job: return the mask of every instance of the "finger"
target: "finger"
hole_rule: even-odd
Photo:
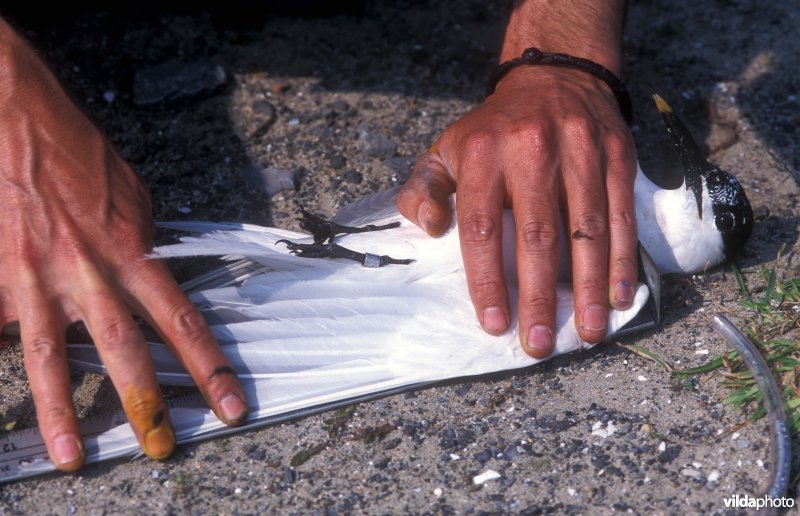
[[[614,308],[622,310],[631,306],[638,274],[637,257],[637,249],[638,237],[633,188],[637,171],[635,147],[628,137],[613,137],[607,144],[606,187],[608,199],[608,219],[610,235],[609,266],[609,299]]]
[[[560,187],[553,169],[556,163],[541,148],[536,159],[537,165],[525,173],[514,174],[514,178],[523,184],[514,184],[513,210],[516,226],[519,297],[519,330],[521,343],[525,352],[535,358],[545,358],[553,352],[555,346],[556,284],[558,271],[560,214],[556,198]],[[531,183],[537,188],[530,188]]]
[[[175,445],[175,434],[169,419],[168,408],[159,389],[149,351],[142,335],[130,314],[130,310],[120,299],[120,295],[93,274],[86,273],[81,276],[85,288],[76,299],[99,354],[119,395],[127,418],[145,454],[154,459],[163,459],[170,455]]]
[[[581,339],[590,343],[600,342],[606,334],[608,307],[608,260],[609,244],[604,173],[596,157],[600,155],[595,142],[589,137],[583,138],[579,135],[581,153],[569,156],[565,162],[565,190],[567,194],[568,228],[573,268],[573,287],[575,314],[575,326]]]
[[[189,372],[217,417],[230,426],[245,421],[248,411],[245,395],[234,370],[200,313],[175,282],[162,262],[148,259],[136,272],[136,278],[128,286],[138,305],[137,309],[170,345],[173,351]]]
[[[29,379],[40,431],[52,462],[61,471],[75,471],[83,464],[85,456],[71,394],[64,336],[64,324],[57,315],[55,307],[40,294],[23,295],[18,308],[19,312],[25,369]],[[35,292],[35,290],[23,289],[24,292]]]
[[[419,226],[431,236],[440,236],[450,227],[451,213],[449,197],[455,190],[455,184],[433,146],[429,151],[422,155],[417,161],[411,176],[402,189],[398,196],[397,205],[401,214]]]
[[[510,322],[508,296],[503,264],[502,222],[505,187],[499,175],[484,175],[479,172],[485,169],[485,164],[473,161],[465,166],[473,167],[469,174],[463,173],[459,176],[463,178],[456,193],[459,208],[456,212],[462,254],[470,295],[478,318],[485,331],[494,334],[502,333],[507,329]]]

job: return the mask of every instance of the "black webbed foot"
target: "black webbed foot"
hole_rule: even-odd
[[[315,243],[332,243],[336,235],[358,233],[391,229],[399,227],[401,223],[397,222],[379,226],[373,225],[369,225],[361,227],[354,227],[342,225],[328,220],[316,214],[307,211],[301,207],[302,217],[298,218],[301,228],[312,234]]]
[[[411,263],[415,260],[409,259],[395,259],[385,255],[380,256],[369,253],[360,253],[346,248],[334,243],[327,243],[316,242],[312,244],[303,244],[295,243],[285,239],[280,239],[275,244],[284,243],[292,254],[300,257],[309,258],[332,258],[330,259],[342,258],[352,260],[361,263],[363,267],[376,268],[391,264],[406,265]]]

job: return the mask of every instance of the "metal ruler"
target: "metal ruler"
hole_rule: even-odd
[[[0,483],[16,480],[57,470],[50,461],[46,448],[38,428],[29,428],[0,434]],[[131,453],[126,449],[121,449],[117,454],[104,449],[98,437],[113,429],[127,427],[127,419],[122,409],[98,412],[80,421],[79,429],[84,441],[86,464],[128,455]],[[172,399],[167,402],[171,409],[178,407],[196,407],[205,402],[200,395]],[[133,437],[132,431],[128,428],[131,437]]]
[[[173,421],[177,444],[186,444],[226,436],[323,412],[412,390],[452,381],[446,380],[442,382],[427,382],[408,385],[269,416],[259,416],[257,412],[242,424],[235,427],[230,427],[219,421],[199,394],[174,398],[167,401]],[[95,463],[107,460],[126,458],[134,459],[143,455],[123,412],[119,410],[99,412],[81,421],[79,425],[86,453],[85,464]],[[45,445],[37,428],[29,428],[0,435],[0,484],[53,472],[57,470],[49,459]],[[119,434],[116,442],[103,438],[114,432]],[[181,409],[191,410],[193,417],[187,419]]]

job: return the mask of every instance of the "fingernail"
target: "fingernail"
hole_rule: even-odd
[[[426,201],[421,203],[418,209],[417,220],[420,227],[427,232],[428,218],[430,211],[429,203]]]
[[[531,349],[543,353],[550,354],[553,349],[553,335],[551,330],[545,325],[537,324],[539,325],[533,325],[529,330],[527,336],[527,346]]]
[[[173,450],[176,440],[172,429],[167,426],[162,425],[153,429],[146,433],[144,440],[144,452],[151,458],[159,460],[168,457]]]
[[[584,310],[582,321],[582,328],[591,331],[598,331],[605,330],[606,326],[607,316],[606,309],[600,305],[596,304],[587,306]]]
[[[81,442],[71,435],[62,435],[54,439],[53,444],[54,462],[58,465],[62,465],[71,463],[82,458],[83,454],[83,448]]]
[[[219,408],[223,421],[229,424],[240,422],[247,415],[247,407],[241,398],[235,394],[231,393],[222,398],[219,403]]]
[[[613,296],[615,301],[619,303],[621,306],[626,307],[630,304],[633,298],[633,291],[632,286],[630,282],[626,280],[622,280],[617,282],[614,288]]]
[[[482,321],[484,329],[489,332],[495,334],[499,334],[506,330],[509,324],[508,319],[504,311],[494,305],[486,308],[483,312],[483,319]]]

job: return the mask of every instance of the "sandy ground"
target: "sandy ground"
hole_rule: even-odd
[[[610,512],[673,513],[722,512],[724,496],[760,493],[771,460],[763,421],[728,434],[746,416],[721,404],[726,394],[714,372],[683,383],[656,365],[611,344],[591,351],[558,359],[526,371],[452,383],[357,405],[338,431],[330,431],[331,412],[206,443],[183,446],[164,463],[143,459],[91,465],[72,475],[53,474],[0,487],[0,510],[5,513],[363,513]],[[157,219],[209,218],[292,227],[300,205],[327,215],[349,201],[405,180],[414,158],[445,127],[478,102],[499,48],[506,8],[504,2],[375,2],[356,14],[304,18],[247,11],[246,1],[208,10],[83,12],[42,18],[23,13],[17,18],[69,89],[151,185]],[[762,266],[796,269],[799,181],[800,7],[794,2],[648,0],[631,5],[626,36],[626,76],[638,112],[634,131],[644,168],[666,167],[664,134],[648,96],[659,91],[686,120],[715,163],[739,176],[758,215],[753,237],[738,262],[750,284],[758,288]],[[722,310],[743,324],[737,287],[727,266],[702,277],[666,279],[662,328],[625,340],[654,351],[677,367],[697,365],[726,349],[710,328],[709,316]],[[224,68],[227,84],[205,95],[151,107],[133,85],[151,67],[175,60]],[[0,365],[0,412],[3,422],[18,421],[18,428],[35,424],[18,346],[4,348]],[[83,416],[119,406],[108,380],[75,372],[76,405]],[[267,166],[297,186],[271,197],[248,181],[248,175]],[[301,466],[289,467],[297,453],[318,445],[323,448]],[[490,469],[501,477],[476,486],[472,477]],[[592,434],[596,428],[616,430],[608,438]]]

